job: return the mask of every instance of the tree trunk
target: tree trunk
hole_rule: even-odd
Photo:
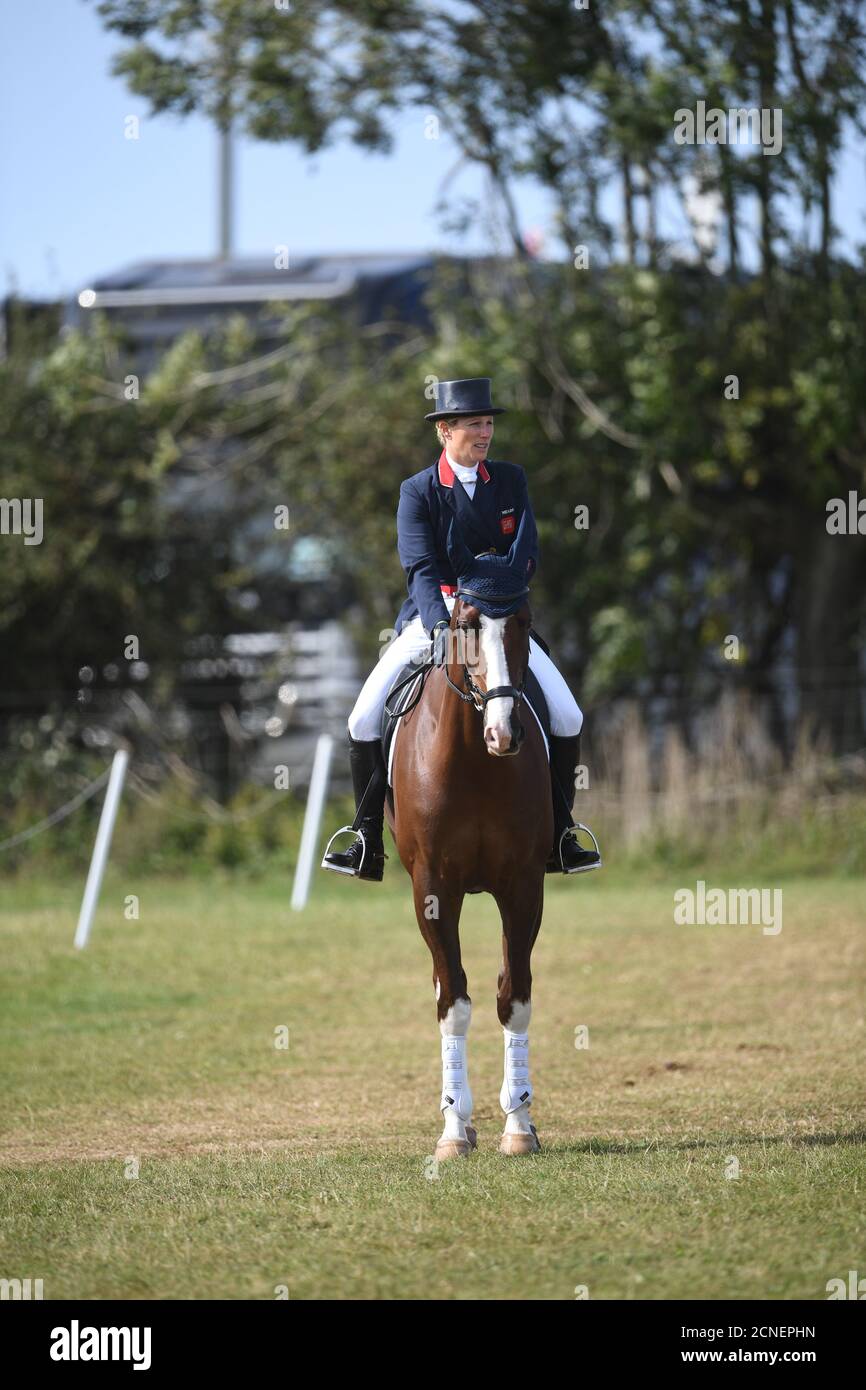
[[[819,171],[821,206],[821,241],[819,265],[822,278],[826,283],[829,279],[829,266],[832,232],[830,176],[830,160],[826,142],[822,139],[819,154]]]
[[[630,266],[635,264],[636,238],[634,216],[634,192],[630,162],[627,156],[622,156],[621,161],[621,169],[623,180],[624,215],[627,259]]]
[[[657,238],[658,240],[656,213],[654,181],[650,162],[646,161],[642,166],[644,181],[644,194],[646,202],[646,240],[650,267],[655,268],[657,264]]]
[[[798,620],[797,659],[801,713],[814,721],[817,730],[826,730],[836,754],[861,748],[866,740],[861,697],[858,643],[863,613],[863,595],[866,588],[866,538],[853,535],[829,535],[822,526],[810,548],[805,547],[798,577],[798,600],[795,612]]]
[[[732,277],[737,275],[739,267],[739,246],[736,216],[736,195],[734,187],[734,170],[732,157],[726,146],[719,144],[718,149],[721,162],[721,185],[725,211],[728,246],[728,269]]]
[[[760,106],[762,111],[774,108],[776,93],[776,71],[777,61],[775,28],[776,0],[761,0],[757,56],[759,80]],[[773,208],[772,159],[762,153],[759,157],[758,187],[760,206],[760,237],[762,276],[769,306],[770,288],[775,265],[774,248],[775,225]]]

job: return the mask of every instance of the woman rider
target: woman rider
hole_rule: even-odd
[[[492,405],[489,377],[439,382],[435,388],[435,410],[424,417],[433,422],[443,451],[437,461],[402,483],[397,514],[398,554],[407,575],[408,596],[396,620],[397,638],[389,645],[364,684],[348,721],[350,763],[357,810],[367,793],[360,823],[362,834],[347,851],[326,853],[321,867],[379,882],[384,870],[383,819],[386,781],[380,732],[382,710],[390,687],[402,665],[429,655],[431,642],[436,665],[447,660],[447,638],[458,579],[447,556],[447,533],[455,514],[447,495],[453,491],[464,539],[474,554],[491,548],[491,540],[497,541],[497,553],[507,554],[525,510],[533,541],[526,579],[537,569],[538,544],[525,473],[521,466],[488,460],[494,416],[505,411]],[[555,835],[547,872],[577,873],[601,867],[598,851],[582,849],[570,828],[583,715],[561,674],[544,650],[530,637],[529,666],[539,680],[548,704],[551,731],[550,748]]]

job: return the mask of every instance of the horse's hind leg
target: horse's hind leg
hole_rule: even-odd
[[[504,1077],[500,1095],[500,1104],[506,1116],[505,1127],[500,1143],[500,1152],[512,1155],[532,1153],[540,1149],[537,1133],[529,1115],[533,1092],[529,1069],[529,1024],[531,1016],[531,951],[540,926],[543,902],[543,884],[535,904],[521,895],[517,898],[498,900],[503,922],[503,965],[498,977],[497,1010],[504,1037]]]
[[[435,1149],[436,1160],[466,1156],[476,1146],[477,1134],[471,1123],[473,1103],[468,1077],[466,1053],[467,1034],[471,1017],[471,1006],[460,954],[459,919],[463,896],[451,893],[430,875],[416,870],[413,883],[416,914],[421,931],[433,957],[433,979],[437,1000],[437,1012],[440,1028],[443,1084],[440,1105],[444,1118],[444,1127]]]

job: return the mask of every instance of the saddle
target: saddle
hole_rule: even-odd
[[[383,756],[387,771],[387,787],[392,787],[391,770],[396,731],[401,718],[420,697],[422,682],[433,668],[410,662],[400,668],[390,685],[383,707],[380,726]],[[524,701],[528,704],[542,731],[546,752],[549,759],[550,720],[548,707],[540,684],[534,672],[528,668],[524,685]],[[544,645],[533,631],[532,637],[540,645]]]
[[[432,668],[413,662],[407,662],[399,669],[389,687],[383,707],[380,726],[383,756],[387,771],[387,785],[391,787],[391,766],[394,738],[401,717],[420,694],[421,684]],[[395,692],[402,683],[402,687],[395,696]],[[411,679],[414,672],[415,680]]]

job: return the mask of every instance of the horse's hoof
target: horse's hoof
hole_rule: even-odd
[[[508,1155],[523,1155],[540,1151],[541,1147],[535,1126],[531,1125],[529,1134],[523,1133],[503,1133],[499,1147],[500,1153]]]
[[[458,1157],[466,1157],[473,1149],[477,1148],[477,1131],[467,1124],[466,1129],[466,1139],[439,1139],[435,1149],[434,1156],[437,1161]]]

